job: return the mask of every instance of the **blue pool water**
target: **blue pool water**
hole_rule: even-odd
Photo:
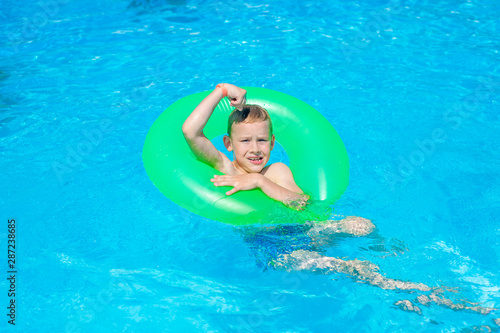
[[[500,129],[499,4],[496,0],[424,1],[251,1],[113,0],[107,1],[45,0],[0,3],[0,187],[0,234],[4,251],[0,331],[55,332],[450,332],[499,331],[499,310],[485,315],[433,305],[421,306],[422,314],[403,310],[394,303],[404,299],[414,300],[419,293],[380,289],[343,274],[325,275],[278,271],[267,266],[262,250],[268,242],[257,242],[237,228],[197,216],[171,203],[151,184],[142,165],[141,152],[147,131],[163,110],[180,97],[210,89],[220,82],[270,88],[301,98],[319,111],[336,127],[348,150],[351,166],[350,186],[335,207],[335,215],[371,218],[378,228],[375,237],[340,238],[323,254],[350,259],[370,260],[379,266],[384,277],[458,288],[453,300],[468,299],[489,307],[500,307],[500,226]],[[16,298],[8,297],[7,254],[8,218],[16,220]],[[15,328],[8,321],[6,306],[15,298]],[[289,241],[300,247],[301,235]]]

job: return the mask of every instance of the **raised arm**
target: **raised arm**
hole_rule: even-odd
[[[217,86],[193,111],[183,124],[182,129],[186,141],[197,158],[203,162],[223,172],[224,164],[226,156],[217,150],[208,138],[204,135],[203,130],[217,105],[226,93],[231,102],[231,106],[238,108],[246,102],[246,90],[237,87],[231,84],[224,83]]]

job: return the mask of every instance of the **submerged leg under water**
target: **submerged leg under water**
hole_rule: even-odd
[[[321,247],[330,245],[338,234],[357,237],[369,235],[376,228],[370,220],[358,217],[347,217],[341,220],[310,223],[306,226],[301,226],[299,230],[303,234],[294,238],[307,236],[309,240],[306,244],[293,247],[289,246],[283,253],[276,254],[273,258],[269,260],[267,265],[279,270],[294,271],[304,271],[319,274],[345,274],[359,281],[388,290],[416,291],[421,293],[413,302],[409,300],[402,300],[395,303],[401,309],[421,314],[421,308],[416,304],[427,306],[434,304],[456,310],[464,310],[476,312],[482,314],[487,314],[496,309],[481,306],[466,300],[457,303],[443,296],[445,290],[452,291],[448,288],[436,287],[432,288],[422,283],[416,283],[387,278],[380,273],[380,268],[372,262],[355,259],[351,261],[322,255],[319,251]],[[276,228],[273,235],[285,235],[286,229],[276,232]]]

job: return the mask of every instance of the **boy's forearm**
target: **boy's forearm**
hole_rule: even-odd
[[[209,94],[194,110],[186,120],[183,125],[182,129],[185,136],[190,137],[196,136],[200,134],[210,118],[215,108],[220,101],[223,97],[223,93],[221,89],[217,88]]]
[[[262,174],[259,178],[258,186],[266,195],[275,200],[279,201],[292,208],[297,208],[299,209],[305,206],[309,198],[309,196],[305,194],[297,193],[289,190],[273,182]]]

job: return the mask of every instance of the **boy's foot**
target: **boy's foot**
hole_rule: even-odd
[[[405,311],[414,312],[420,315],[422,314],[422,312],[420,308],[412,303],[411,301],[407,300],[402,300],[394,303],[394,305],[398,306],[400,308]]]
[[[489,314],[492,311],[497,310],[496,308],[492,308],[486,307],[481,306],[476,303],[472,303],[467,301],[463,301],[460,303],[456,303],[453,301],[442,296],[438,296],[437,294],[433,292],[429,296],[425,295],[420,295],[416,300],[421,304],[425,306],[429,306],[431,304],[436,304],[440,306],[447,307],[454,310],[466,310],[479,313],[485,315]]]
[[[344,219],[339,221],[340,228],[340,232],[348,234],[359,237],[361,236],[365,236],[371,233],[375,229],[375,225],[368,219],[360,217],[353,216],[349,216]]]

